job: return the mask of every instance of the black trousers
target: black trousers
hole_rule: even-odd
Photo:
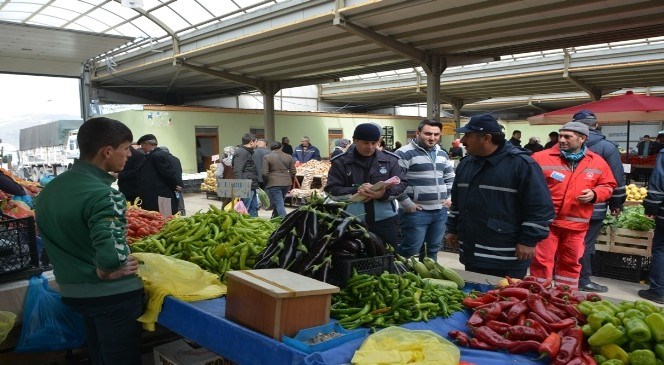
[[[592,267],[591,265],[592,259],[595,254],[595,243],[602,227],[602,220],[590,220],[589,228],[584,239],[585,247],[584,253],[579,262],[581,264],[581,268],[579,280],[579,286],[586,285],[591,282]]]
[[[368,230],[381,238],[385,244],[389,244],[396,248],[398,243],[397,239],[398,233],[398,216],[390,218],[376,222],[368,223]]]

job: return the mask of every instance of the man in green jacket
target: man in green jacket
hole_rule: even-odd
[[[88,352],[93,364],[141,364],[140,348],[142,329],[137,319],[142,314],[144,293],[141,279],[137,276],[138,262],[130,253],[130,249],[125,239],[126,211],[126,201],[124,195],[109,185],[116,179],[108,173],[121,171],[131,153],[129,149],[133,136],[128,127],[116,120],[105,118],[95,118],[87,121],[79,129],[77,138],[80,151],[80,159],[76,159],[71,169],[53,179],[36,198],[36,221],[62,295],[63,302],[85,317]]]

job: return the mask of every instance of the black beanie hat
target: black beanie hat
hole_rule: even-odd
[[[358,140],[369,141],[379,141],[381,134],[381,129],[377,125],[370,123],[362,123],[357,126],[354,131],[353,138]]]

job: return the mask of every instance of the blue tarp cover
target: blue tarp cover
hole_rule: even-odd
[[[162,311],[157,319],[159,324],[240,365],[282,364],[287,365],[334,365],[349,364],[355,351],[364,342],[364,337],[347,342],[330,350],[308,354],[226,319],[225,314],[226,298],[220,298],[195,302],[184,302],[169,296],[165,299]],[[463,347],[461,351],[461,360],[483,365],[524,363],[529,364],[548,364],[547,359],[535,361],[538,354],[513,355],[502,352],[476,350]],[[404,324],[403,328],[422,330],[430,330],[448,339],[447,333],[451,330],[467,330],[465,324],[471,312],[467,310],[455,314],[445,319],[438,317],[427,322],[415,322]],[[463,291],[475,290],[484,291],[489,290],[489,285],[468,283]]]

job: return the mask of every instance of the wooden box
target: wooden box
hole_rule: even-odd
[[[654,233],[654,230],[646,231],[638,231],[620,228],[615,228],[611,230],[611,246],[609,251],[615,253],[627,254],[648,257],[652,255],[652,241]]]
[[[595,250],[597,251],[608,252],[610,249],[612,237],[611,232],[611,226],[603,226],[596,240],[595,245]]]
[[[339,291],[338,287],[282,269],[264,269],[258,270],[228,271],[227,276],[227,291],[226,318],[278,340],[284,335],[291,337],[295,336],[299,330],[327,324],[330,316],[331,294]]]

